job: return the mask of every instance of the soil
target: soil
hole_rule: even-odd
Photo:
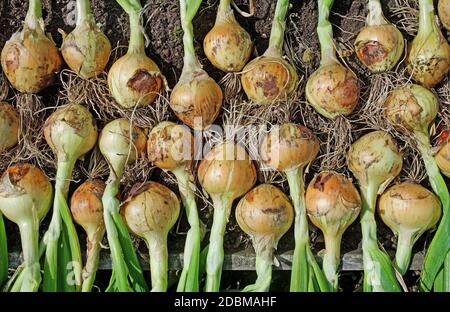
[[[146,1],[143,17],[147,41],[146,53],[158,64],[167,79],[170,87],[174,86],[181,73],[183,62],[182,31],[179,19],[179,6],[177,1],[159,0]],[[286,24],[286,35],[285,50],[288,57],[296,66],[300,75],[304,80],[319,66],[320,56],[318,39],[316,33],[317,5],[315,0],[292,1]],[[359,76],[363,87],[359,110],[366,102],[370,85],[370,78],[367,70],[361,66],[352,50],[353,42],[359,29],[365,25],[366,0],[342,0],[335,3],[330,19],[334,27],[335,44],[342,61]],[[125,13],[115,1],[92,0],[94,15],[101,28],[109,38],[113,46],[122,48],[115,51],[119,56],[128,42],[129,32],[128,20]],[[255,0],[255,11],[253,17],[245,18],[235,12],[239,22],[251,35],[255,42],[254,56],[262,54],[267,47],[275,5],[275,0]],[[43,0],[46,31],[50,33],[59,47],[62,39],[58,31],[59,27],[68,33],[75,25],[75,0]],[[195,44],[198,56],[206,71],[218,82],[225,75],[213,67],[205,57],[202,47],[202,39],[214,24],[215,14],[219,0],[204,0],[194,20]],[[26,13],[26,7],[23,0],[0,1],[0,47],[19,29]],[[232,213],[228,227],[224,244],[227,254],[252,246],[249,238],[239,228]],[[342,254],[359,248],[361,240],[360,225],[356,222],[345,233],[342,244]],[[182,251],[187,223],[184,215],[177,228],[173,230],[169,238],[170,250],[174,252]],[[246,274],[231,273],[224,275],[224,284],[232,289],[254,280],[254,271]],[[39,95],[47,108],[55,107],[59,102],[62,86],[59,82]],[[395,247],[395,236],[382,223],[378,222],[378,239],[385,249],[392,251]],[[388,20],[397,23],[403,16],[393,14],[393,9],[405,3],[414,6],[415,1],[404,0],[383,1],[385,14]],[[341,284],[344,291],[354,291],[357,284],[361,282],[362,272],[343,272],[341,279]],[[176,192],[176,184],[159,170],[147,170],[143,176],[151,171],[150,179],[162,181]],[[10,222],[6,222],[9,236],[9,245],[13,251],[19,248],[19,238],[17,230]],[[274,276],[274,290],[287,290],[285,281],[289,278],[288,272],[276,272]],[[293,234],[291,229],[279,242],[278,251],[282,252],[293,249]],[[323,248],[323,239],[319,230],[311,226],[312,245],[315,252]],[[210,229],[212,220],[212,208],[201,200],[201,218]],[[415,251],[423,250],[432,235],[428,233],[421,238],[415,247]],[[73,190],[77,183],[85,179],[85,174],[78,167],[72,185]],[[409,286],[416,284],[417,276],[416,272],[410,272],[406,279]],[[140,253],[144,258],[147,251],[144,244],[138,242]],[[237,5],[248,11],[246,0],[236,0]],[[316,134],[323,131],[313,124],[307,124]],[[45,170],[50,177],[54,177],[54,167],[50,166]],[[412,38],[399,23],[400,29],[408,40]],[[11,88],[9,96],[11,102],[15,102],[15,94]],[[100,284],[106,284],[102,277],[107,278],[108,274],[100,273]],[[360,131],[361,125],[356,125],[358,136],[365,132]],[[309,173],[306,178],[307,183],[311,180],[313,174]],[[45,220],[41,228],[45,229],[49,221]],[[46,114],[50,114],[53,109],[49,109]],[[301,104],[305,101],[302,95]],[[5,170],[0,165],[0,171]],[[171,119],[176,120],[172,114]]]

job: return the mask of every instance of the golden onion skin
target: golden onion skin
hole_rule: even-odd
[[[58,109],[47,118],[43,127],[44,135],[47,143],[58,157],[70,159],[77,159],[91,150],[96,144],[98,136],[98,131],[94,118],[87,108],[78,104],[70,104]]]
[[[429,90],[419,85],[414,84],[410,84],[394,90],[385,102],[385,114],[395,128],[402,130],[402,127],[409,131],[413,131],[427,132],[431,124],[434,120],[437,114],[439,108],[439,104],[436,96]]]
[[[444,145],[440,148],[435,157],[436,162],[439,168],[444,175],[450,178],[450,140],[447,140]]]
[[[311,75],[306,84],[306,97],[308,102],[318,113],[327,118],[334,119],[339,116],[346,116],[352,113],[358,103],[360,94],[360,85],[356,76],[349,70],[337,62],[323,65]]]
[[[200,163],[198,170],[198,179],[204,190],[210,195],[217,194],[232,193],[234,198],[240,197],[250,190],[256,181],[256,169],[245,149],[237,144],[229,143],[220,143],[212,148],[206,155]]]
[[[261,184],[250,191],[240,200],[236,208],[236,219],[241,229],[250,236],[272,236],[276,243],[289,229],[293,223],[294,213],[293,207],[288,197],[278,188],[269,184]]]
[[[0,197],[7,200],[11,200],[9,206],[6,201],[2,207],[2,213],[10,220],[17,224],[26,223],[32,220],[38,223],[43,219],[49,210],[53,199],[53,188],[48,178],[41,169],[27,163],[19,163],[8,168],[3,174],[0,179]],[[25,205],[18,202],[24,196],[28,196],[32,203],[33,210],[30,205]]]
[[[90,238],[98,231],[104,231],[105,228],[103,216],[103,209],[102,198],[106,185],[102,180],[94,179],[85,182],[78,187],[72,195],[70,203],[70,208],[73,218],[77,224],[83,227],[83,228]]]
[[[446,29],[450,30],[450,0],[439,0],[438,5],[438,14],[440,19],[442,23]]]
[[[378,204],[378,212],[382,220],[393,231],[397,234],[401,231],[419,231],[422,233],[435,225],[441,217],[441,204],[438,198],[429,190],[418,184],[406,182],[392,186],[381,195]]]
[[[341,236],[345,231],[356,219],[361,209],[361,200],[360,195],[350,179],[341,174],[330,171],[322,171],[314,177],[312,181],[308,185],[305,196],[305,203],[307,212],[310,220],[316,226],[326,235],[334,237]]]
[[[264,138],[260,147],[260,153],[262,162],[267,165],[280,171],[286,171],[307,165],[308,164],[315,159],[319,151],[320,143],[317,137],[307,128],[301,125],[290,123],[283,124],[274,126],[269,134]]]
[[[371,71],[377,73],[391,70],[399,61],[403,53],[404,47],[404,39],[402,34],[393,24],[387,23],[389,24],[365,26],[359,33],[355,41],[355,48],[356,54],[360,61]]]
[[[166,170],[174,170],[180,167],[190,168],[194,155],[194,139],[187,126],[179,125],[169,121],[163,121],[155,126],[151,131],[148,137],[147,148],[148,159],[157,167]]]
[[[164,86],[164,79],[159,68],[154,61],[149,58],[144,54],[140,53],[128,52],[113,64],[108,74],[108,83],[110,92],[119,105],[125,108],[131,108],[135,106],[141,107],[146,106],[154,102],[158,94]]]
[[[65,61],[71,70],[75,72],[83,78],[92,78],[103,72],[109,60],[111,52],[111,45],[109,40],[98,28],[95,23],[89,20],[86,20],[75,28],[72,32],[65,36],[61,48],[62,55]]]
[[[188,75],[182,76],[172,91],[170,98],[170,106],[180,120],[191,128],[198,130],[206,129],[212,124],[219,114],[222,105],[223,97],[223,92],[219,86],[203,69]]]
[[[57,72],[61,69],[62,63],[62,59],[59,51],[52,40],[45,36],[44,32],[40,29],[35,30],[25,26],[22,32],[16,33],[8,40],[2,50],[1,57],[1,62],[2,68],[6,76],[15,89],[21,92],[28,93],[37,93],[43,90],[49,86],[55,81]]]
[[[213,27],[204,38],[203,45],[205,54],[211,63],[217,68],[226,72],[236,72],[241,70],[249,60],[253,49],[253,42],[248,32],[243,28],[239,24],[235,19],[233,11],[231,9],[225,14],[227,15],[219,19],[219,14],[214,26]]]
[[[121,206],[121,212],[125,219],[128,226],[133,233],[138,236],[144,238],[148,238],[148,232],[154,232],[167,233],[173,226],[178,218],[180,211],[180,203],[175,193],[165,186],[155,182],[150,181],[143,185],[139,184],[137,189],[132,189],[131,193],[127,200]]]
[[[406,64],[407,64],[406,68],[413,78],[415,80],[425,87],[432,88],[440,82],[447,76],[450,69],[450,47],[445,38],[435,23],[433,24],[435,35],[429,35],[423,38],[423,36],[417,35],[409,46],[409,52]]]
[[[263,105],[267,105],[278,99],[282,100],[292,92],[294,91],[298,83],[298,76],[294,67],[285,60],[280,57],[277,57],[265,54],[253,60],[244,67],[241,77],[241,82],[244,90],[248,98],[254,102]]]
[[[361,137],[351,145],[347,158],[348,167],[353,174],[358,180],[360,185],[367,187],[379,185],[379,192],[383,191],[388,184],[400,173],[403,165],[403,158],[393,141],[392,137],[387,132],[381,131],[373,131]]]
[[[2,134],[0,137],[0,152],[6,151],[10,149],[15,146],[18,142],[19,131],[20,127],[19,120],[20,122],[19,116],[17,112],[13,106],[5,102],[0,102],[0,133]]]

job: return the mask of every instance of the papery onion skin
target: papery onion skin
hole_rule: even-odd
[[[450,30],[450,0],[439,0],[438,5],[438,11],[439,17],[442,23],[446,29]]]
[[[93,235],[97,231],[104,231],[103,209],[102,198],[106,186],[103,181],[96,179],[92,180],[89,180],[80,185],[72,195],[70,207],[73,218],[80,226],[82,226],[88,235]]]
[[[272,236],[276,243],[287,231],[292,225],[294,217],[294,210],[288,197],[278,188],[269,184],[262,184],[249,191],[239,202],[236,208],[236,218],[239,225],[243,231],[252,236],[261,235],[265,235]]]
[[[15,33],[6,43],[2,50],[1,57],[1,65],[6,76],[15,89],[21,92],[28,93],[37,93],[43,90],[52,84],[56,78],[56,73],[61,69],[62,63],[62,59],[59,51],[52,40],[46,37],[42,30],[35,30],[25,27],[23,31],[19,33]]]
[[[47,142],[50,146],[55,154],[59,157],[71,159],[78,159],[93,148],[97,141],[98,133],[95,121],[92,115],[87,108],[78,104],[71,104],[58,109],[47,118],[43,127],[44,136]]]
[[[49,210],[53,199],[53,189],[47,176],[39,168],[27,163],[20,163],[10,167],[5,171],[0,179],[0,195],[11,199],[18,198],[24,195],[28,195],[32,201],[33,207],[33,211],[30,210],[31,207],[27,205],[17,205],[19,204],[6,205],[2,207],[2,213],[10,220],[19,225],[25,223],[32,221],[40,222],[45,216]]]
[[[320,143],[318,139],[313,133],[313,132],[304,126],[292,123],[286,123],[274,126],[271,131],[263,140],[260,149],[261,160],[265,164],[280,171],[285,171],[294,169],[300,167],[305,166],[315,159],[319,151]]]
[[[430,126],[437,114],[439,108],[439,104],[436,96],[429,90],[419,85],[414,84],[410,84],[394,90],[386,101],[385,104],[385,114],[392,124],[395,127],[399,130],[418,131],[423,133],[427,133]]]
[[[220,143],[212,148],[200,163],[198,170],[198,179],[203,188],[210,194],[219,194],[228,193],[233,194],[233,198],[239,197],[245,194],[256,182],[256,169],[245,149],[237,144],[227,143]]]
[[[448,139],[445,144],[441,147],[435,156],[435,159],[438,166],[442,173],[446,176],[450,178],[450,142]]]
[[[85,20],[82,24],[78,25],[75,29],[64,38],[61,48],[62,55],[69,68],[84,78],[92,78],[103,72],[109,60],[111,52],[111,45],[109,40],[98,28],[91,20]]]
[[[358,103],[360,95],[360,86],[357,77],[349,70],[336,61],[332,63],[323,65],[309,77],[306,87],[306,96],[308,103],[312,105],[317,112],[327,118],[334,119],[339,116],[347,116],[352,113]]]
[[[200,68],[196,72],[182,76],[172,91],[170,98],[170,106],[180,120],[191,128],[199,130],[208,128],[214,121],[217,117],[222,106],[223,94],[219,85]]]
[[[114,63],[108,73],[108,84],[111,93],[119,105],[125,108],[131,108],[135,106],[141,107],[146,106],[154,102],[158,94],[161,90],[164,84],[164,79],[159,68],[154,61],[147,57],[145,54],[128,52]]]
[[[0,152],[6,151],[10,149],[15,146],[18,142],[19,132],[20,127],[19,123],[20,121],[18,113],[13,106],[5,102],[0,102],[0,133],[2,134],[0,137]]]
[[[330,235],[334,237],[342,235],[349,225],[355,221],[361,209],[361,199],[359,194],[352,181],[341,174],[329,171],[322,171],[314,177],[312,181],[310,182],[306,191],[305,198],[306,209],[311,222],[320,229],[326,235]]]
[[[298,82],[298,76],[294,67],[281,57],[275,57],[270,55],[263,55],[253,60],[246,65],[242,71],[241,81],[244,90],[249,99],[261,105],[267,105],[277,100],[282,100],[291,93],[292,93],[297,86]]]
[[[154,126],[148,137],[147,148],[148,159],[156,166],[165,170],[174,170],[180,167],[190,168],[193,159],[194,149],[194,140],[190,131],[184,126],[168,121],[164,121]]]
[[[213,27],[204,38],[203,45],[205,54],[211,63],[217,68],[226,72],[234,72],[239,71],[243,68],[250,58],[253,47],[253,42],[248,32],[237,23],[232,10],[230,10],[227,15],[219,20],[218,19]]]
[[[365,26],[359,33],[355,41],[355,48],[356,54],[360,61],[371,71],[376,73],[389,71],[399,62],[404,50],[404,41],[403,36],[396,26],[389,24]]]

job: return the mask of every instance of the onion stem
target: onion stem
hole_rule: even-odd
[[[83,277],[82,292],[91,292],[92,288],[95,281],[96,274],[98,267],[99,259],[101,248],[101,241],[104,235],[104,230],[96,231],[93,237],[88,237],[88,242],[87,257],[85,266],[83,270]]]
[[[3,217],[2,213],[0,211],[0,286],[1,288],[7,279],[8,273],[8,258],[7,239],[6,234]]]
[[[338,288],[338,270],[340,262],[340,251],[342,235],[332,236],[328,235],[324,235],[325,245],[325,252],[323,258],[323,263],[322,265],[324,273],[332,288],[335,292]]]
[[[207,258],[206,265],[206,270],[207,274],[205,290],[208,292],[218,292],[220,288],[220,284],[224,257],[224,251],[223,244],[226,227],[231,211],[233,199],[229,194],[225,193],[221,195],[213,194],[211,196],[213,203],[214,210],[212,228],[211,228]]]
[[[38,20],[42,18],[42,9],[41,0],[29,0],[29,7],[26,15],[25,22],[25,23],[29,28],[37,30],[42,28],[39,24]]]
[[[184,250],[183,261],[183,268],[178,285],[177,291],[182,291],[195,292],[199,291],[199,268],[201,241],[200,221],[199,219],[197,205],[195,199],[195,195],[190,186],[191,180],[190,174],[184,167],[180,167],[172,171],[176,177],[183,204],[185,208],[190,228],[187,234]]]
[[[337,62],[336,53],[333,41],[333,32],[331,23],[329,21],[329,17],[330,13],[334,0],[318,0],[318,5],[319,11],[317,31],[319,39],[320,46],[321,52],[321,57],[320,66],[336,63]]]
[[[397,270],[398,270],[400,274],[404,275],[408,269],[411,261],[412,248],[415,242],[414,239],[414,232],[400,231],[398,235],[397,247],[395,257],[395,266]]]
[[[276,5],[275,14],[273,19],[270,37],[269,42],[269,49],[277,53],[277,55],[282,55],[282,50],[283,46],[285,29],[286,21],[286,17],[289,6],[289,0],[278,0]]]
[[[168,269],[168,258],[167,237],[167,233],[159,233],[152,231],[147,234],[146,242],[150,245],[148,245],[150,261],[152,292],[166,292],[168,285],[168,279],[167,275]]]
[[[25,292],[37,292],[41,282],[41,277],[39,259],[38,244],[39,246],[38,237],[38,220],[34,220],[31,222],[24,222],[19,225],[23,255],[24,263],[23,279],[20,291]]]
[[[383,13],[381,4],[380,0],[369,0],[368,9],[368,14],[366,20],[367,25],[370,26],[376,26],[380,25],[389,24],[386,20]]]
[[[142,7],[139,0],[117,0],[117,1],[129,16],[130,28],[130,38],[129,42],[128,53],[145,54],[145,50],[144,37],[142,31],[140,12],[142,9]]]
[[[419,0],[419,19],[418,36],[426,36],[431,33],[435,32],[434,27],[435,27],[434,16],[434,7],[433,0]]]
[[[91,21],[95,23],[95,21],[91,11],[90,1],[88,0],[77,0],[77,21],[76,26],[80,25],[87,21]]]
[[[184,52],[182,76],[193,72],[202,68],[202,67],[196,55],[194,45],[194,38],[192,21],[202,1],[203,0],[180,0],[180,10],[181,24],[183,31],[183,42]]]
[[[249,285],[244,288],[242,292],[267,292],[270,290],[270,286],[272,278],[273,249],[273,246],[276,246],[276,243],[273,238],[268,241],[267,236],[260,236],[252,237],[253,243],[255,249],[256,259],[256,267],[257,279],[255,284]]]

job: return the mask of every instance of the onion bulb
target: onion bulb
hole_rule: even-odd
[[[108,164],[110,169],[110,173],[102,199],[103,207],[103,213],[107,236],[111,254],[112,264],[114,274],[111,280],[109,289],[117,290],[121,292],[130,291],[147,291],[148,288],[127,228],[120,214],[120,202],[118,198],[120,181],[123,176],[126,165],[135,161],[144,155],[146,146],[147,138],[143,131],[139,128],[132,125],[128,119],[122,118],[111,121],[105,125],[100,134],[99,139],[99,149]]]
[[[221,0],[219,6],[214,26],[204,38],[203,45],[205,54],[211,63],[217,68],[223,71],[230,72],[240,71],[249,60],[253,47],[253,42],[248,32],[243,28],[239,24],[235,18],[233,11],[230,5],[231,0]]]
[[[111,45],[109,39],[104,35],[96,24],[93,14],[92,14],[89,0],[77,0],[77,12],[78,16],[75,29],[69,35],[64,34],[63,42],[61,48],[61,52],[64,59],[68,66],[75,72],[83,78],[92,78],[103,72],[109,60],[111,52]]]
[[[438,3],[438,13],[440,20],[446,29],[450,30],[450,0],[439,0]]]
[[[337,60],[333,40],[332,24],[329,21],[329,16],[333,2],[329,0],[318,0],[319,12],[319,17],[317,31],[321,49],[321,59],[320,66],[309,78],[307,82],[305,92],[307,101],[318,113],[327,118],[334,119],[340,116],[346,116],[351,114],[358,103],[360,94],[360,85],[357,78],[353,72],[346,68]]]
[[[397,235],[398,240],[395,258],[395,265],[397,269],[402,275],[406,273],[410,263],[412,247],[421,235],[426,231],[436,225],[441,216],[440,201],[432,192],[418,184],[410,183],[402,183],[393,186],[386,190],[380,197],[378,204],[378,212],[383,222]]]
[[[306,127],[292,123],[287,123],[279,125],[275,125],[263,139],[260,148],[260,154],[261,162],[267,166],[285,173],[288,181],[290,193],[294,205],[295,213],[294,229],[295,239],[295,246],[292,267],[290,291],[294,292],[317,291],[315,290],[326,291],[329,289],[329,285],[325,277],[319,267],[313,255],[309,245],[309,238],[308,221],[306,213],[304,195],[304,170],[316,157],[319,151],[320,143],[316,136]]]
[[[368,14],[366,20],[366,26],[360,30],[355,40],[355,48],[356,54],[360,61],[372,72],[385,72],[391,70],[399,61],[403,53],[404,47],[404,39],[402,34],[397,27],[388,21],[383,14],[380,0],[369,0],[368,7]]]
[[[83,278],[82,291],[85,292],[90,292],[94,283],[98,264],[101,247],[101,242],[105,233],[105,227],[103,219],[103,205],[101,200],[105,189],[105,183],[97,179],[89,180],[80,185],[73,194],[71,198],[70,207],[73,219],[78,224],[83,227],[87,235],[87,259],[83,271],[82,280]]]
[[[44,123],[43,130],[46,141],[56,156],[57,162],[57,168],[52,220],[46,233],[44,239],[46,247],[44,278],[44,291],[69,291],[78,290],[81,286],[82,264],[81,253],[77,234],[66,201],[73,169],[77,160],[92,149],[96,143],[98,134],[94,118],[87,108],[78,104],[70,104],[54,111]],[[65,278],[68,274],[73,274],[75,282]],[[57,283],[60,278],[64,278],[65,283]]]
[[[438,26],[435,19],[434,12],[434,7],[433,0],[419,0],[419,25],[418,32],[411,44],[409,48],[409,54],[407,60],[407,69],[414,79],[427,88],[433,87],[446,77],[450,69],[450,47]]]
[[[439,149],[439,150],[435,156],[435,159],[438,166],[441,171],[445,176],[450,177],[450,140],[447,138]],[[448,136],[448,131],[447,134]]]
[[[337,290],[338,286],[338,269],[340,261],[340,247],[343,233],[356,219],[361,209],[361,199],[357,190],[350,179],[339,173],[328,171],[322,171],[314,177],[312,181],[308,185],[305,196],[305,204],[307,213],[311,222],[321,230],[324,236],[325,244],[325,251],[323,261],[323,269],[332,289]]]
[[[183,44],[184,50],[183,69],[179,80],[173,89],[170,98],[170,106],[178,118],[184,123],[190,127],[197,130],[206,129],[214,122],[220,111],[222,104],[223,96],[222,91],[217,83],[203,70],[195,52],[193,28],[192,21],[200,5],[201,0],[180,0],[180,11],[181,23],[183,31]]]
[[[44,28],[44,22],[42,16],[41,0],[29,0],[29,7],[22,30],[13,34],[11,38],[6,42],[1,54],[1,65],[6,76],[15,89],[21,92],[30,93],[37,93],[48,87],[54,82],[56,77],[55,73],[60,70],[62,63],[62,59],[58,49],[52,39],[46,36]]]
[[[249,291],[258,292],[269,291],[272,275],[273,250],[276,249],[279,239],[289,230],[293,222],[294,216],[294,211],[291,203],[286,195],[278,188],[269,184],[262,184],[249,191],[239,202],[236,208],[236,219],[241,229],[251,237],[256,254],[256,267],[257,279],[255,284],[245,287],[243,291]]]
[[[227,223],[230,215],[233,201],[248,192],[256,182],[256,169],[245,149],[237,144],[229,143],[221,143],[214,146],[201,161],[197,171],[199,181],[204,190],[208,193],[212,200],[214,209],[213,222],[210,235],[209,246],[206,262],[206,270],[207,276],[205,290],[211,292],[215,292],[219,291],[224,256],[223,241]]]
[[[275,15],[272,23],[272,27],[268,49],[260,56],[248,63],[244,68],[242,72],[241,80],[243,88],[248,98],[256,103],[263,105],[267,105],[277,100],[283,100],[296,89],[298,82],[298,77],[295,67],[283,58],[283,46],[286,16],[289,5],[289,0],[278,0],[275,11]]]
[[[17,112],[12,105],[5,102],[0,102],[0,134],[1,132],[0,141],[0,153],[8,150],[15,146],[18,142],[19,130],[20,127],[19,122],[19,116]]]
[[[399,175],[403,165],[403,159],[389,134],[383,131],[373,131],[364,135],[352,144],[347,157],[348,167],[359,182],[362,201],[361,219],[363,259],[364,265],[364,292],[400,291],[401,289],[392,266],[388,255],[378,247],[377,236],[377,228],[374,214],[376,207],[377,194],[381,194],[394,178]]]
[[[125,108],[140,107],[146,106],[154,102],[158,94],[163,87],[164,83],[164,79],[159,68],[153,60],[146,56],[145,52],[144,39],[142,32],[140,13],[142,7],[139,0],[120,0],[119,3],[129,16],[130,26],[130,37],[128,50],[126,54],[118,59],[111,67],[108,74],[108,83],[110,91],[112,95],[119,105]]]
[[[167,290],[168,280],[168,260],[167,237],[168,233],[177,221],[180,210],[180,204],[176,195],[169,189],[163,185],[155,182],[148,182],[143,185],[136,185],[127,200],[121,205],[121,210],[127,224],[131,231],[136,235],[144,239],[147,245],[149,251],[152,286],[152,291],[162,292]]]
[[[186,126],[167,121],[163,121],[155,126],[151,131],[148,138],[147,151],[149,160],[157,167],[172,172],[175,176],[177,180],[179,189],[190,227],[186,239],[183,258],[183,267],[178,284],[177,291],[185,291],[194,292],[199,291],[199,273],[201,234],[201,222],[198,215],[198,210],[195,198],[194,185],[194,178],[192,172],[192,162],[194,158],[194,139],[190,131]]]
[[[25,163],[21,163],[9,167],[0,179],[0,212],[11,221],[17,224],[20,231],[23,257],[23,261],[24,268],[12,286],[11,291],[37,292],[42,280],[40,268],[39,255],[39,225],[48,212],[50,208],[53,195],[53,190],[49,180],[40,169],[30,164]]]

